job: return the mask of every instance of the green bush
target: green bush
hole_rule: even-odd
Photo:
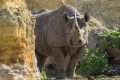
[[[106,53],[99,49],[98,49],[94,52],[92,52],[87,49],[86,49],[84,57],[82,63],[77,65],[76,70],[76,74],[84,75],[85,76],[93,75],[93,76],[102,74],[107,66],[108,66],[108,62],[107,58]]]
[[[102,37],[103,40],[106,44],[107,42],[107,47],[111,47],[109,48],[115,47],[120,48],[120,29],[116,30],[113,30],[112,32],[112,30],[107,33],[103,34]]]

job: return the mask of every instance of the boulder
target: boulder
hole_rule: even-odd
[[[37,74],[33,73],[31,73],[32,71],[32,69],[27,66],[23,65],[25,66],[18,64],[12,64],[8,66],[4,64],[0,64],[0,80],[30,80],[28,79],[33,80],[38,80],[40,79],[35,79],[29,78],[32,77],[34,74],[34,78],[35,78],[39,77],[37,75],[39,74],[35,73]],[[31,75],[32,76],[30,76],[30,75]]]
[[[89,23],[89,32],[88,43],[87,48],[91,50],[91,51],[95,51],[98,47],[104,50],[106,48],[106,44],[105,46],[106,42],[105,44],[101,39],[101,35],[109,31],[109,29],[108,29],[105,27],[104,27],[102,22],[98,20],[93,17],[91,17],[91,19]]]
[[[29,10],[27,9],[26,4],[24,0],[0,0],[0,66],[3,65],[5,66],[1,68],[0,69],[0,80],[39,80],[39,75],[35,75],[38,74],[37,66],[36,61],[34,50],[34,42],[35,44],[34,37],[35,39],[34,32],[34,26],[35,21],[33,16],[31,14]],[[27,73],[25,73],[25,75],[18,69],[20,68],[25,69],[25,72],[27,69]],[[20,74],[15,72],[13,71],[16,70],[21,73]],[[16,77],[15,79],[14,76],[14,75],[20,75]],[[18,67],[14,66],[16,63]],[[13,68],[10,66],[12,66],[16,69],[11,69]],[[17,77],[19,77],[20,76],[20,78]],[[24,73],[24,70],[23,71]],[[7,75],[9,76],[6,76]],[[1,78],[2,77],[4,78]]]

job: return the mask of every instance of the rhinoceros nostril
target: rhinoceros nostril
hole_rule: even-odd
[[[71,39],[69,40],[70,44],[73,44],[73,41]]]
[[[79,44],[80,43],[83,41],[79,40]]]

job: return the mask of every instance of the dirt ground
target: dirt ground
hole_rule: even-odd
[[[120,80],[120,76],[107,77],[96,77],[90,76],[88,77],[78,76],[72,79],[56,79],[59,80]],[[49,80],[57,80],[55,79],[46,79]]]

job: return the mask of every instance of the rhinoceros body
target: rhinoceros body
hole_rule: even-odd
[[[44,64],[46,59],[48,56],[52,56],[54,59],[56,63],[55,69],[57,74],[56,77],[58,78],[67,76],[68,77],[72,77],[74,74],[74,70],[77,63],[80,57],[81,59],[82,57],[83,51],[88,40],[87,21],[88,23],[89,17],[88,13],[84,14],[84,17],[81,17],[80,13],[73,7],[69,5],[65,4],[66,5],[62,5],[58,10],[54,11],[46,10],[41,12],[37,14],[35,14],[36,19],[35,32],[36,37],[35,42],[35,50],[38,62],[38,65],[40,69],[41,70]],[[71,56],[70,57],[70,60],[67,66],[66,67],[65,58],[67,55]]]

